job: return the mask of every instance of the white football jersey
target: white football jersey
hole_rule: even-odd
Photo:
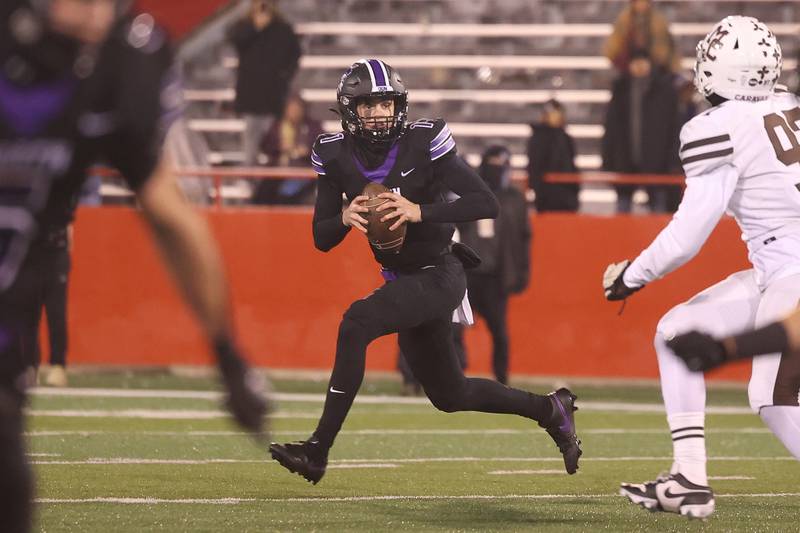
[[[625,274],[625,282],[630,286],[640,286],[660,277],[689,260],[697,253],[722,214],[726,211],[736,219],[749,250],[749,257],[761,285],[767,284],[774,276],[800,272],[800,97],[783,92],[774,94],[762,101],[728,101],[695,117],[684,126],[680,135],[680,156],[686,177],[687,188],[678,211],[671,222],[656,239],[634,262]]]

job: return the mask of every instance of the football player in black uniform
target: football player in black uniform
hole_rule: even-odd
[[[75,201],[90,164],[102,159],[119,169],[137,195],[141,208],[165,259],[214,348],[228,394],[228,404],[238,422],[250,431],[260,432],[266,406],[232,340],[227,287],[218,251],[204,220],[185,203],[168,164],[161,156],[161,141],[168,125],[178,113],[178,86],[165,33],[155,25],[149,15],[128,15],[128,0],[3,0],[0,4],[0,518],[5,533],[29,530],[33,485],[22,443],[22,407],[25,395],[20,377],[29,361],[23,334],[41,310],[35,293],[39,279],[48,277],[55,265],[47,260],[46,244],[51,236],[64,230],[72,219]]]
[[[481,178],[456,154],[455,142],[444,120],[419,120],[407,124],[407,92],[398,73],[381,60],[372,59],[355,62],[344,74],[336,91],[343,132],[319,136],[312,150],[312,163],[318,175],[318,193],[313,220],[313,234],[316,247],[325,252],[338,245],[353,228],[366,233],[363,188],[370,182],[380,183],[392,191],[378,196],[390,200],[378,209],[387,214],[382,218],[395,221],[394,225],[409,224],[402,248],[389,251],[371,247],[386,283],[370,295],[353,303],[344,315],[339,329],[335,361],[320,422],[308,441],[270,445],[271,455],[285,467],[316,484],[325,474],[328,453],[363,380],[367,345],[377,338],[397,331],[401,350],[429,399],[437,408],[447,412],[470,411],[517,414],[539,422],[557,443],[569,474],[577,471],[580,452],[573,415],[575,395],[563,388],[545,396],[514,389],[488,379],[466,378],[458,362],[450,330],[454,311],[463,303],[466,287],[464,265],[471,260],[469,250],[451,243],[455,223],[497,217],[498,203]],[[460,196],[454,201],[444,201],[447,190]],[[346,195],[349,205],[342,207],[342,194]]]

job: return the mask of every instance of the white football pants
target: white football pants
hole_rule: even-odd
[[[800,273],[772,280],[762,293],[757,283],[753,269],[736,273],[670,310],[659,322],[655,338],[655,346],[658,357],[662,389],[667,415],[704,412],[706,393],[704,374],[689,371],[685,364],[666,347],[665,341],[693,329],[719,337],[731,335],[762,326],[784,317],[797,307],[800,300]],[[798,405],[798,389],[800,385],[800,368],[795,368],[790,359],[782,354],[757,356],[753,361],[748,391],[750,406],[757,413],[767,406],[791,406],[800,413]],[[773,430],[789,449],[800,441],[800,431],[796,431],[791,444],[788,435],[781,435]]]

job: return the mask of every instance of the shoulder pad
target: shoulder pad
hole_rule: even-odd
[[[455,153],[456,145],[449,128],[444,119],[439,118],[435,119],[421,119],[410,123],[408,127],[411,132],[419,132],[419,136],[424,136],[428,142],[427,146],[431,161],[434,161],[442,157],[451,152]]]
[[[320,175],[325,175],[325,163],[332,160],[337,156],[340,149],[343,144],[344,134],[342,131],[337,133],[326,133],[318,136],[313,145],[311,153],[311,161],[313,169]]]
[[[731,164],[733,160],[734,148],[730,133],[723,123],[726,114],[724,109],[717,109],[718,113],[704,113],[695,117],[683,126],[680,135],[681,144],[679,154],[687,178],[704,174],[713,170],[725,164]]]

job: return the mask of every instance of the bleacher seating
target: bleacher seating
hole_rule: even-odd
[[[600,166],[599,150],[604,112],[614,74],[600,51],[617,13],[628,2],[621,0],[341,0],[334,2],[316,0],[282,1],[281,9],[303,37],[304,55],[296,85],[310,105],[312,114],[324,121],[327,128],[338,129],[336,118],[328,109],[334,104],[335,88],[342,70],[354,60],[366,56],[380,56],[399,69],[410,88],[411,117],[444,116],[450,123],[462,152],[473,160],[487,142],[502,140],[511,147],[517,167],[525,164],[525,142],[530,132],[527,124],[537,118],[537,104],[555,96],[566,105],[570,129],[577,142],[579,168],[592,169]],[[210,163],[239,163],[239,122],[230,109],[236,56],[219,35],[202,54],[187,63],[188,128],[201,133],[208,144]],[[736,13],[756,16],[769,23],[784,44],[784,71],[796,69],[797,38],[800,33],[800,6],[793,2],[672,1],[655,2],[668,17],[687,70],[693,65],[694,45],[713,23],[728,14]]]

